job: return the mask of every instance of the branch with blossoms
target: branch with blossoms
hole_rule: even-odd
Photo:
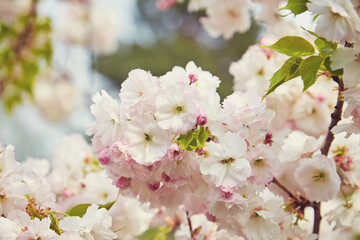
[[[331,144],[334,138],[334,134],[332,133],[332,129],[336,126],[341,119],[342,113],[343,103],[344,105],[343,97],[344,85],[342,79],[337,76],[333,76],[332,78],[338,85],[338,96],[336,105],[334,111],[331,115],[331,121],[328,132],[325,139],[324,145],[321,149],[321,153],[326,156],[328,155]],[[282,190],[286,192],[292,200],[294,202],[295,208],[300,207],[299,211],[300,210],[303,214],[305,207],[312,206],[314,210],[314,216],[313,233],[319,234],[321,219],[322,219],[320,211],[321,203],[319,202],[311,202],[304,197],[300,195],[296,196],[283,185],[275,178],[274,178],[272,182],[282,189]]]
[[[359,181],[360,156],[359,145],[360,121],[359,42],[360,27],[359,6],[350,1],[289,0],[280,11],[289,11],[295,15],[308,11],[317,16],[315,32],[295,27],[273,12],[279,7],[279,1],[221,0],[189,0],[189,11],[203,10],[206,15],[199,20],[212,36],[222,36],[227,39],[250,28],[252,15],[258,21],[267,21],[266,35],[261,38],[260,45],[250,46],[241,59],[231,64],[229,71],[235,77],[234,93],[221,100],[217,91],[221,79],[190,61],[185,67],[177,66],[160,76],[155,76],[149,71],[138,69],[130,71],[119,92],[121,103],[104,91],[95,94],[90,108],[95,120],[87,126],[87,134],[93,136],[91,149],[80,135],[68,136],[54,154],[53,171],[41,160],[30,160],[22,164],[15,162],[13,146],[0,147],[0,238],[11,239],[6,234],[10,233],[13,238],[25,237],[33,239],[114,239],[118,238],[165,239],[170,235],[176,239],[246,239],[255,240],[284,239],[316,239],[330,233],[339,239],[356,235],[360,212],[358,204],[360,200]],[[312,227],[303,226],[308,217],[305,208],[310,206],[315,210]],[[158,1],[158,6],[165,9],[175,5],[174,1]],[[336,230],[325,226],[320,232],[320,223],[325,221],[336,226]],[[277,185],[286,196],[282,195],[271,185]],[[328,29],[329,22],[333,21],[335,28]],[[252,9],[252,4],[258,4],[258,9]]]

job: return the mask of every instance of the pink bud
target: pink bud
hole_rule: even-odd
[[[98,158],[99,162],[103,165],[108,165],[110,162],[111,161],[109,157],[109,150],[110,149],[106,148],[102,150],[98,153]]]
[[[215,216],[208,212],[205,213],[207,220],[208,220],[212,222],[216,222],[216,216]]]
[[[159,189],[160,185],[160,182],[156,182],[152,184],[149,183],[148,185],[150,189],[150,190],[155,191],[158,189]]]
[[[196,126],[204,126],[207,122],[207,118],[206,114],[202,111],[201,111],[197,118]]]
[[[120,177],[116,182],[115,186],[116,185],[119,189],[125,189],[129,187],[130,187],[131,183],[131,179],[129,178],[124,177]]]
[[[184,154],[184,150],[181,149],[179,144],[175,143],[174,143],[169,146],[167,154],[168,158],[172,161],[176,161],[180,160],[183,156]]]
[[[63,197],[68,198],[72,196],[73,194],[71,190],[69,189],[64,189],[62,193]]]
[[[189,77],[190,83],[194,83],[198,80],[198,76],[194,73],[190,73],[192,74],[189,74],[188,79]]]
[[[162,11],[166,11],[176,4],[176,0],[157,0],[156,5],[157,8]]]

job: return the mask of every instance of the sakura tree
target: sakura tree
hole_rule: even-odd
[[[130,71],[119,92],[120,101],[113,98],[105,91],[95,94],[90,109],[96,120],[86,125],[86,133],[92,137],[91,147],[78,135],[68,136],[54,153],[52,173],[46,161],[30,159],[21,164],[15,161],[13,146],[0,147],[0,212],[0,239],[251,239],[355,239],[359,238],[360,156],[359,136],[360,130],[360,74],[359,70],[360,2],[348,0],[290,0],[286,2],[253,0],[191,0],[186,3],[189,12],[203,11],[206,15],[200,18],[201,23],[211,36],[229,39],[237,32],[248,31],[252,19],[266,23],[266,28],[257,45],[250,46],[241,59],[231,64],[228,71],[234,76],[234,93],[221,100],[217,90],[221,80],[192,61],[185,66],[176,66],[160,77],[146,70],[136,69]],[[284,18],[285,14],[297,16],[305,13],[314,16],[314,32]],[[157,0],[157,7],[165,11],[183,1]],[[87,44],[106,51],[112,46],[101,46],[95,41]]]

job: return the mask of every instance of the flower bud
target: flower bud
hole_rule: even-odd
[[[196,82],[198,80],[198,76],[196,74],[192,73],[193,74],[189,74],[188,78],[189,78],[191,84]]]
[[[172,143],[168,149],[167,155],[170,160],[172,161],[176,161],[180,160],[183,156],[184,154],[184,150],[181,149],[179,144],[175,143],[173,143],[173,145]]]
[[[98,160],[100,163],[100,164],[104,165],[108,165],[110,162],[109,154],[109,150],[110,149],[106,148],[102,150],[98,153]]]
[[[125,189],[129,187],[130,187],[131,183],[131,179],[129,178],[124,177],[120,177],[116,182],[115,186],[116,185],[119,189]]]
[[[202,111],[201,112],[198,116],[197,119],[196,126],[204,126],[207,122],[207,118],[206,114]]]

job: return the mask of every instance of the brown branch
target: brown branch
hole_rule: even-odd
[[[191,239],[193,239],[194,235],[194,230],[193,232],[191,220],[189,214],[188,210],[187,212],[186,210],[186,214],[189,227]]]
[[[320,210],[321,206],[321,203],[319,202],[313,202],[312,206],[314,210],[314,215],[313,232],[315,234],[319,234],[320,229],[320,225],[322,218]]]
[[[20,58],[22,50],[26,47],[31,38],[31,36],[33,33],[34,27],[34,23],[36,19],[37,13],[36,9],[37,7],[38,0],[33,0],[32,3],[32,5],[28,15],[28,22],[25,27],[23,31],[19,34],[13,48],[14,48],[14,51],[17,58]]]
[[[285,192],[289,195],[289,197],[297,203],[299,203],[302,201],[296,196],[282,184],[274,177],[272,181],[275,184]]]
[[[321,149],[321,153],[326,156],[328,155],[330,148],[332,142],[334,138],[334,135],[331,130],[336,126],[341,119],[342,115],[342,110],[344,102],[343,97],[344,85],[342,79],[337,76],[333,76],[332,79],[336,82],[338,83],[338,96],[337,101],[334,112],[331,115],[331,122],[329,126],[327,135],[323,146]],[[321,206],[321,203],[314,202],[313,201],[312,206],[314,210],[314,216],[313,233],[315,234],[319,234],[321,220],[322,218],[320,210]]]
[[[332,128],[336,126],[339,121],[341,120],[343,104],[344,104],[342,91],[343,93],[344,89],[344,85],[342,79],[337,76],[333,76],[333,80],[338,83],[339,88],[337,101],[334,112],[331,115],[331,122],[329,126],[327,135],[323,146],[321,149],[321,153],[326,156],[327,156],[332,142],[334,138],[334,136],[332,132]]]

